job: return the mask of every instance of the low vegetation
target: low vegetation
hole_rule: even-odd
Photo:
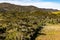
[[[12,4],[6,3],[1,3],[0,6],[1,4],[0,9],[0,36],[1,34],[0,39],[3,40],[35,40],[38,36],[39,35],[47,35],[45,33],[41,33],[41,32],[44,27],[42,26],[46,26],[48,24],[59,24],[60,22],[60,16],[52,13],[53,12],[57,11],[59,10],[47,9],[42,9],[32,6],[20,6]],[[5,6],[4,7],[4,5],[5,5]]]

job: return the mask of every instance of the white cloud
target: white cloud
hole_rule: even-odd
[[[24,3],[20,2],[15,4],[24,5],[33,5],[40,8],[48,8],[59,9],[60,11],[60,3],[48,2],[40,2],[34,3],[36,2],[30,3]]]
[[[16,1],[1,1],[3,2],[14,3],[12,4],[24,5],[28,6],[29,5],[33,5],[40,8],[48,8],[59,9],[60,11],[60,3],[48,2],[24,2],[18,1],[20,2]],[[30,1],[31,1],[32,0],[30,0]]]

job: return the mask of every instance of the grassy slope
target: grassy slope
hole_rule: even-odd
[[[55,11],[57,12],[51,12],[54,14],[60,14],[60,11]]]
[[[60,24],[56,24],[52,25],[53,24],[45,26],[43,27],[45,28],[41,31],[44,33],[46,33],[46,35],[41,35],[36,38],[36,40],[60,40]]]
[[[51,14],[51,12],[46,9],[39,9],[33,6],[22,6],[24,7],[15,5],[7,4],[9,5],[5,4],[0,4],[1,5],[0,8],[0,29],[3,28],[1,29],[6,28],[6,30],[5,34],[7,34],[6,37],[6,39],[4,40],[17,40],[18,39],[19,40],[21,39],[21,36],[23,36],[27,38],[30,38],[31,31],[32,33],[35,32],[34,30],[39,27],[37,26],[40,25],[38,26],[42,26],[40,24],[42,23],[40,22],[46,23],[50,23],[55,24],[56,22],[56,24],[60,21],[58,20],[57,22],[57,19],[59,19],[57,15]],[[5,6],[4,7],[4,5],[5,5]],[[12,7],[13,7],[13,8],[12,9]],[[60,17],[60,16],[59,15],[59,17]],[[42,25],[43,27],[43,24]],[[47,29],[46,28],[46,30],[47,30]],[[32,31],[33,31],[34,32],[32,32]],[[44,30],[44,32],[45,32],[45,31]],[[47,32],[48,34],[48,31]],[[19,39],[19,37],[20,37],[20,38]],[[40,37],[39,36],[39,38],[40,38]],[[16,39],[16,38],[17,38],[17,39]]]

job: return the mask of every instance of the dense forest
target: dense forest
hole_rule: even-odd
[[[57,12],[60,10],[54,9],[50,9],[40,8],[33,6],[24,6],[18,5],[7,3],[0,3],[0,40],[35,40],[38,35],[47,35],[45,33],[41,33],[41,31],[44,27],[42,26],[45,26],[47,24],[59,24],[60,22],[60,12]],[[55,14],[56,13],[58,14]]]

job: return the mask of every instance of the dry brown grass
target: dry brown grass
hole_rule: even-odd
[[[35,39],[38,40],[60,40],[60,24],[57,24],[53,25],[48,25],[43,27],[45,28],[41,31],[47,35],[40,35]]]

